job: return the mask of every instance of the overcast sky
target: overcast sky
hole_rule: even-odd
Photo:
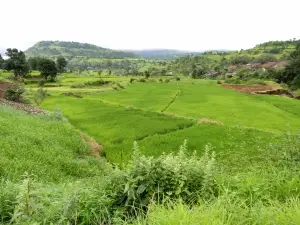
[[[295,38],[300,39],[299,16],[300,0],[294,0],[157,0],[21,0],[0,0],[0,17],[2,21],[0,28],[0,49],[15,47],[25,50],[36,42],[42,40],[56,40],[86,42],[114,49],[139,49],[164,48],[186,50],[232,49],[250,48],[259,43],[271,40],[285,40]]]

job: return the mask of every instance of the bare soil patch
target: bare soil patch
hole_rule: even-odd
[[[1,98],[0,99],[0,104],[5,105],[11,107],[15,109],[24,111],[29,114],[46,114],[46,111],[43,110],[32,106],[27,104],[20,103],[11,101]]]
[[[206,118],[202,118],[197,121],[198,124],[207,123],[220,125],[224,125],[224,123],[219,121],[213,120]]]
[[[8,89],[9,83],[5,82],[0,82],[0,98],[4,98],[5,96],[6,90]]]
[[[88,144],[91,148],[92,152],[93,155],[97,157],[100,157],[100,155],[103,151],[104,153],[104,147],[96,142],[95,140],[89,138],[82,134],[80,136],[82,140]]]
[[[267,85],[238,85],[226,84],[222,84],[223,87],[234,90],[239,92],[251,94],[261,94],[274,95],[278,95],[291,98],[300,99],[300,98],[296,96],[292,93],[284,89]]]
[[[244,93],[254,94],[258,92],[272,91],[277,90],[282,90],[282,89],[275,87],[274,87],[267,85],[240,85],[226,84],[222,84],[223,87],[234,90]]]

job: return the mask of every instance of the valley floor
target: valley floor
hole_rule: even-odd
[[[300,124],[300,101],[278,96],[250,95],[223,88],[212,81],[182,79],[178,82],[161,83],[154,81],[141,82],[122,79],[122,88],[115,90],[111,86],[75,88],[68,86],[47,88],[49,95],[39,107],[49,111],[41,115],[29,115],[0,104],[0,177],[0,224],[202,224],[300,224],[300,192],[299,159],[300,145],[298,131]],[[95,140],[105,148],[100,157],[94,157],[89,142]],[[68,77],[68,82],[77,83],[76,78]],[[36,91],[36,87],[28,85],[32,93]],[[65,95],[66,92],[79,93],[78,95]]]

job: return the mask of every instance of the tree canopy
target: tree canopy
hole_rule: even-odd
[[[277,78],[279,82],[283,82],[287,84],[292,88],[295,89],[300,88],[300,41],[297,46],[295,51],[291,53],[290,58],[291,56],[291,60],[289,65],[285,68],[284,72],[280,74]]]
[[[26,60],[26,58],[24,52],[18,50],[14,48],[15,49],[8,48],[6,54],[9,58],[10,59],[5,60],[4,67],[4,69],[9,70],[13,70],[15,76],[25,76],[29,71],[29,66]]]
[[[57,58],[56,63],[57,69],[59,73],[60,73],[64,72],[68,62],[66,60],[63,56],[61,56]]]
[[[57,75],[57,68],[55,62],[53,60],[45,58],[40,58],[38,62],[38,70],[40,71],[42,76],[46,79],[54,80]]]

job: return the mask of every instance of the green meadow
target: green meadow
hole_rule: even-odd
[[[47,96],[38,107],[48,111],[43,115],[31,115],[0,105],[0,155],[0,224],[183,224],[296,224],[300,221],[299,202],[299,137],[297,133],[300,126],[300,101],[279,96],[243,94],[220,86],[213,80],[193,80],[181,76],[179,81],[164,76],[140,81],[141,77],[104,77],[100,79],[112,82],[98,85],[99,76],[92,72],[87,77],[73,74],[63,74],[56,83],[47,82],[42,89],[47,92]],[[29,101],[40,88],[35,78],[26,78],[29,82],[25,85]],[[101,146],[99,156],[94,154],[95,141]]]
[[[204,146],[209,143],[213,145],[220,156],[230,158],[229,154],[245,154],[251,157],[257,155],[260,145],[266,146],[286,131],[297,131],[300,124],[298,109],[300,105],[298,101],[277,96],[258,96],[242,94],[211,83],[201,82],[197,84],[188,83],[173,82],[169,83],[135,83],[122,90],[91,93],[80,98],[69,96],[50,96],[40,106],[51,111],[58,107],[74,126],[90,135],[103,145],[108,160],[120,165],[127,162],[131,158],[132,152],[131,148],[133,141],[138,141],[144,154],[151,156],[158,156],[163,152],[168,153],[177,151],[178,147],[183,140],[187,139],[192,150],[198,150],[199,154],[203,153]],[[207,119],[210,123],[200,123],[203,118]],[[233,150],[228,153],[228,149]]]

